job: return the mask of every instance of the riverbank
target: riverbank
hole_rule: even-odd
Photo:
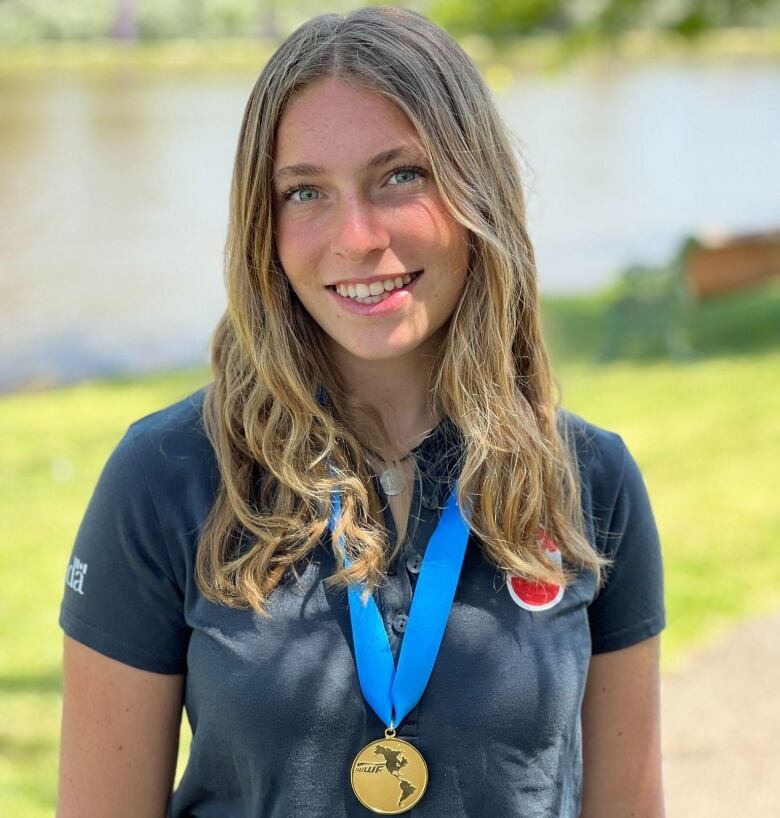
[[[497,43],[478,35],[463,36],[460,43],[490,79],[500,79],[506,70],[556,70],[575,60],[596,64],[616,61],[642,61],[651,59],[732,60],[780,60],[780,25],[759,28],[712,29],[691,40],[674,33],[651,30],[627,31],[608,42],[590,37],[566,37],[555,34],[540,34]],[[43,70],[103,71],[129,68],[152,71],[253,70],[264,64],[278,44],[274,41],[233,38],[229,39],[179,39],[120,43],[106,39],[71,41],[44,41],[25,43],[0,43],[0,76]]]
[[[780,277],[729,296],[710,299],[699,304],[690,303],[675,312],[677,326],[670,324],[667,305],[663,302],[635,305],[629,314],[617,305],[615,295],[620,289],[620,282],[594,293],[568,296],[541,296],[541,307],[544,336],[554,360],[562,365],[587,368],[600,362],[626,360],[644,364],[666,360],[669,354],[667,334],[670,326],[677,338],[683,337],[690,357],[680,359],[679,363],[739,355],[749,355],[780,348]],[[143,379],[160,371],[184,371],[197,368],[208,360],[205,332],[203,344],[181,343],[177,348],[180,359],[166,366],[154,362],[162,352],[171,353],[171,349],[158,350],[151,355],[149,346],[127,338],[127,350],[143,350],[131,364],[112,361],[102,348],[97,358],[89,357],[95,350],[72,344],[65,366],[48,365],[43,372],[25,370],[22,378],[15,369],[13,378],[0,365],[0,397],[25,392],[45,392],[91,380],[115,377]],[[193,348],[197,354],[193,361]]]

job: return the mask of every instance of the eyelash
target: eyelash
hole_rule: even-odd
[[[404,165],[396,168],[391,171],[390,176],[406,171],[413,171],[421,174],[422,178],[427,178],[427,171],[418,166]],[[299,185],[289,187],[280,194],[280,198],[284,201],[289,200],[293,194],[300,190],[309,189],[314,189],[309,185]]]

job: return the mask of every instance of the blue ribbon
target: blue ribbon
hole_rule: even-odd
[[[444,507],[438,524],[428,544],[417,583],[396,670],[389,642],[380,613],[373,597],[369,597],[365,605],[360,598],[365,584],[352,584],[347,588],[358,675],[363,695],[381,720],[390,728],[396,727],[421,698],[434,666],[453,601],[468,541],[469,529],[457,501],[457,485],[452,491]],[[333,532],[340,514],[340,494],[333,492],[329,529]],[[343,538],[338,539],[347,567],[352,563],[344,552]]]

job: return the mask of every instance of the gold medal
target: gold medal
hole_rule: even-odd
[[[388,727],[385,731],[385,738],[374,741],[365,746],[354,759],[351,770],[351,784],[356,797],[368,809],[376,813],[390,815],[406,812],[418,803],[425,791],[428,779],[427,765],[421,754],[412,744],[396,737],[396,731]]]

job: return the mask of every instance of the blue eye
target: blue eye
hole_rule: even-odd
[[[282,193],[282,200],[291,200],[293,195],[298,192],[307,192],[316,193],[315,189],[305,186],[293,186]],[[315,199],[309,198],[294,200],[302,203],[312,201]]]
[[[395,169],[391,174],[391,178],[395,177],[400,174],[418,174],[424,179],[427,173],[421,168],[413,166],[404,166]],[[406,182],[415,181],[415,179],[407,179]],[[395,184],[402,184],[405,182],[399,182]]]

